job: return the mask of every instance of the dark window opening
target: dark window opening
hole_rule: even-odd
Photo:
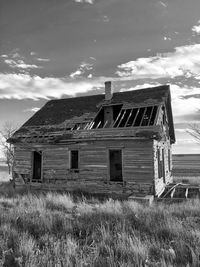
[[[110,174],[110,181],[121,182],[123,181],[122,174],[122,151],[120,150],[110,150],[109,152],[109,156]]]
[[[78,150],[72,150],[71,153],[71,169],[78,169],[79,167],[79,155]]]
[[[165,158],[164,149],[162,149],[162,175],[164,183],[165,183]]]
[[[157,151],[157,155],[158,169],[158,178],[162,178],[162,161],[160,159],[160,155],[161,157],[160,153],[160,149],[158,147]]]
[[[33,175],[32,180],[39,181],[37,180],[41,180],[41,175],[42,159],[42,153],[40,152],[34,151],[33,154]]]
[[[164,150],[163,148],[160,153],[160,149],[158,147],[157,153],[158,169],[158,178],[163,178],[164,183],[165,181],[165,161],[164,154]]]
[[[168,168],[170,172],[171,170],[171,152],[169,148],[168,150]]]

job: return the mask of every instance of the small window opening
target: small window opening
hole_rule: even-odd
[[[164,149],[161,149],[161,152],[159,147],[157,150],[157,154],[158,170],[158,178],[163,178],[163,179],[165,183],[165,166],[164,153]]]
[[[168,168],[170,172],[171,170],[171,152],[169,148],[168,150]]]
[[[71,169],[79,169],[79,155],[78,150],[72,150],[71,153]]]
[[[166,150],[162,149],[162,175],[164,183],[165,183],[165,151]]]
[[[158,147],[157,152],[157,156],[158,170],[158,178],[162,178],[162,166],[160,158],[161,157],[160,153],[160,149]]]

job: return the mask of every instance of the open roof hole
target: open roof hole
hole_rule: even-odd
[[[150,118],[152,113],[153,107],[151,106],[152,107],[147,107],[142,121],[141,126],[148,126],[150,122]]]
[[[152,112],[149,125],[151,126],[154,125],[155,120],[158,108],[157,106],[154,106]]]
[[[114,105],[113,108],[113,120],[115,121],[117,118],[121,110],[123,105],[122,104],[120,105]]]
[[[121,110],[116,119],[114,123],[114,128],[118,127],[118,125],[123,118],[125,113],[125,110]]]
[[[144,107],[140,108],[139,107],[139,111],[136,118],[133,126],[140,126],[142,120],[144,115],[145,109]]]
[[[101,109],[99,113],[97,115],[95,119],[94,118],[93,126],[91,126],[92,129],[101,128],[103,127],[104,123],[104,109]]]
[[[139,109],[136,108],[132,109],[132,110],[129,117],[127,122],[126,127],[131,127],[135,119],[136,115],[138,111],[138,110]]]
[[[125,126],[131,112],[131,109],[127,109],[125,112],[125,113],[120,123],[119,122],[119,127],[124,127]]]

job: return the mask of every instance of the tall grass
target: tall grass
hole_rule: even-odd
[[[46,195],[35,196],[30,194],[12,197],[5,196],[0,198],[0,266],[46,266],[50,267],[58,266],[103,267],[109,266],[113,267],[144,266],[158,266],[162,267],[169,266],[200,266],[199,260],[200,246],[200,200],[193,200],[183,203],[169,205],[161,203],[148,207],[134,202],[109,200],[102,202],[93,200],[89,202],[82,198],[75,202],[69,194],[56,194],[50,193]]]

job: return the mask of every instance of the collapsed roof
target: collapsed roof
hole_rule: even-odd
[[[62,125],[65,129],[69,130],[73,130],[84,129],[80,126],[90,125],[91,121],[95,121],[94,120],[96,116],[103,106],[116,105],[120,105],[126,108],[126,110],[129,109],[129,117],[133,113],[133,109],[136,108],[141,111],[140,107],[151,106],[151,110],[153,113],[153,110],[156,105],[165,104],[166,108],[169,125],[169,134],[172,142],[175,142],[175,138],[173,120],[171,106],[171,99],[169,87],[168,85],[161,86],[150,88],[135,90],[123,92],[118,92],[113,94],[111,99],[106,100],[103,94],[99,95],[95,95],[78,97],[64,99],[54,100],[50,100],[23,125],[14,135],[14,136],[27,131],[30,128],[34,129],[41,127],[46,128],[46,131],[49,131],[53,127],[55,131],[56,125],[58,128]],[[145,112],[143,109],[143,123],[142,120],[140,126],[145,122]],[[128,119],[125,124],[128,125]],[[86,128],[91,129],[92,127]],[[150,119],[149,124],[150,126]]]

